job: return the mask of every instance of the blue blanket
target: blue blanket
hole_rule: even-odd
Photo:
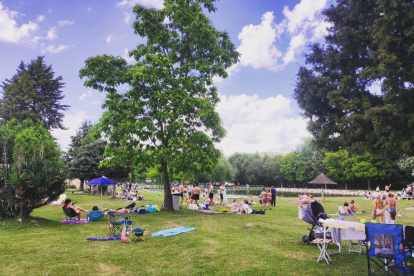
[[[119,237],[110,237],[106,238],[87,238],[87,241],[104,241],[117,240],[121,240],[121,238]]]
[[[176,228],[173,228],[160,231],[152,234],[151,236],[159,236],[166,237],[180,234],[192,231],[197,230],[197,228],[187,227],[180,227]]]

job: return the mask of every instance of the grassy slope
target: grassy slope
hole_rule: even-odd
[[[146,228],[145,241],[127,244],[116,241],[98,242],[86,242],[86,237],[108,237],[107,221],[76,225],[60,224],[63,214],[60,206],[46,206],[33,212],[34,218],[20,224],[14,220],[0,221],[0,259],[2,264],[0,275],[181,275],[320,275],[366,275],[366,257],[347,253],[348,244],[344,242],[343,254],[334,256],[333,264],[315,263],[320,250],[315,246],[306,246],[302,244],[301,237],[308,233],[307,224],[297,218],[297,204],[287,203],[287,198],[277,199],[277,207],[263,215],[207,215],[184,209],[175,213],[161,212],[143,215],[133,215],[134,227]],[[172,237],[151,237],[150,234],[160,230],[180,226],[190,226],[199,230]],[[98,196],[68,194],[70,198],[81,206],[90,209],[94,205],[100,205]],[[334,213],[339,205],[351,198],[330,198],[324,205],[326,211]],[[127,205],[121,199],[113,200],[108,195],[104,199],[104,207],[118,208]],[[151,203],[161,205],[163,195],[153,192],[143,192],[147,198],[152,199]],[[413,223],[414,211],[403,211],[403,218],[396,221],[403,224]],[[370,201],[356,198],[357,206],[368,211],[372,209]],[[355,218],[346,217],[347,220],[358,220],[362,218],[369,218],[369,214],[363,214]],[[414,204],[414,202],[400,201],[403,209]],[[245,223],[253,223],[255,227],[246,227]]]

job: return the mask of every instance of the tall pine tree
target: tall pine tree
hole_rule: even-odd
[[[27,65],[22,61],[18,67],[17,72],[11,79],[6,79],[0,86],[2,89],[2,98],[0,101],[0,117],[3,122],[11,120],[13,118],[21,122],[26,119],[30,119],[34,122],[38,121],[42,121],[48,130],[55,128],[65,129],[62,123],[64,114],[60,112],[66,110],[70,107],[59,102],[64,98],[61,90],[64,86],[62,75],[55,78],[53,68],[44,62],[44,57],[40,56],[33,60]]]

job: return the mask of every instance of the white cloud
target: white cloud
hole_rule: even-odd
[[[64,50],[68,49],[68,48],[72,46],[68,45],[63,45],[61,44],[57,46],[53,44],[51,45],[50,45],[43,49],[43,52],[55,53],[59,53]]]
[[[17,22],[13,19],[20,15],[18,12],[8,10],[0,1],[0,41],[4,42],[17,44],[22,43],[26,43],[30,42],[33,31],[34,33],[38,29],[38,25],[35,23],[30,21],[20,26],[18,26]]]
[[[60,20],[62,21],[57,21],[60,26],[62,27],[66,26],[70,26],[74,24],[74,21],[64,20]]]
[[[130,6],[141,5],[152,8],[161,9],[163,8],[163,0],[122,0],[122,1],[117,3],[117,5],[122,7],[125,6]]]
[[[290,10],[288,6],[285,6],[283,11],[284,17],[279,23],[275,23],[275,18],[272,12],[267,12],[262,16],[260,25],[248,25],[244,26],[238,37],[240,41],[240,46],[236,49],[241,55],[239,63],[228,70],[229,75],[238,71],[244,66],[250,66],[256,69],[265,69],[273,71],[283,70],[287,64],[294,62],[296,60],[296,56],[302,52],[306,44],[311,41],[316,41],[323,38],[327,33],[326,29],[330,24],[326,22],[318,12],[326,6],[328,0],[302,0]],[[217,83],[223,80],[215,76],[214,82]],[[283,43],[286,38],[290,41],[287,47]]]
[[[276,40],[281,34],[282,30],[279,25],[275,24],[273,12],[267,12],[262,17],[262,21],[260,25],[249,25],[244,27],[238,37],[241,42],[237,50],[241,53],[240,62],[241,66],[251,66],[256,69],[263,68],[273,70],[277,69],[278,58],[282,56],[281,52],[275,45]]]
[[[36,20],[37,22],[41,22],[45,20],[45,16],[41,15],[39,15]]]
[[[92,118],[92,116],[90,116],[84,111],[73,111],[65,115],[65,117],[63,123],[64,127],[68,129],[67,130],[57,129],[52,130],[51,132],[53,136],[57,139],[57,141],[60,145],[62,150],[66,151],[71,142],[71,138],[69,137],[76,135],[76,132],[81,125],[83,121],[88,120]]]
[[[88,90],[87,92],[82,94],[79,98],[80,101],[82,101],[88,97],[92,97],[92,91]]]
[[[129,52],[127,48],[124,48],[124,52],[123,57],[127,62],[128,63],[132,63],[134,61],[134,57],[130,57],[129,54]]]
[[[46,39],[51,40],[55,40],[57,37],[57,32],[56,27],[52,27],[48,30],[47,34]]]
[[[304,25],[315,20],[315,14],[326,6],[327,0],[301,0],[301,2],[294,7],[293,10],[289,10],[289,8],[285,5],[283,12],[288,22],[287,24],[288,30],[291,34],[295,33],[299,30],[303,29]]]
[[[106,38],[106,42],[109,43],[116,37],[112,34],[110,35]]]
[[[126,24],[130,24],[131,20],[132,17],[130,13],[126,12],[124,12],[124,21]]]
[[[236,96],[220,96],[221,100],[217,107],[217,111],[220,115],[223,121],[224,126],[227,131],[227,136],[219,143],[216,146],[223,151],[225,155],[230,155],[236,152],[246,152],[250,153],[259,152],[273,152],[286,153],[294,149],[303,141],[302,138],[310,136],[306,129],[307,121],[300,117],[294,118],[288,117],[292,113],[291,100],[280,95],[263,99],[256,95],[250,96],[244,94]]]

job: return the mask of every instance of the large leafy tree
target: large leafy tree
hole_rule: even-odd
[[[307,180],[309,179],[306,169],[306,163],[305,161],[300,154],[296,151],[293,152],[288,154],[284,156],[283,157],[280,162],[281,171],[284,177],[285,178],[291,182],[295,184],[303,183]]]
[[[1,159],[3,164],[0,168],[0,217],[11,217],[26,218],[35,209],[50,203],[63,193],[66,187],[65,182],[66,177],[65,175],[64,164],[61,158],[61,153],[57,144],[47,129],[39,122],[35,124],[29,119],[19,123],[14,119],[0,126],[0,142],[5,149]]]
[[[306,66],[301,66],[298,73],[297,84],[294,95],[305,115],[309,120],[309,129],[316,138],[318,143],[335,151],[341,146],[353,153],[363,154],[369,152],[388,156],[403,153],[413,156],[414,150],[414,108],[414,57],[412,53],[414,49],[414,7],[412,1],[406,0],[361,1],[357,0],[339,0],[323,12],[327,22],[331,23],[325,45],[314,44],[310,45],[310,52],[306,57]],[[379,86],[380,92],[375,94],[374,86]]]
[[[232,155],[228,159],[234,169],[234,173],[235,175],[234,177],[236,182],[243,184],[249,183],[247,170],[252,161],[256,158],[253,154],[248,154],[236,153]]]
[[[133,11],[136,17],[133,27],[135,34],[146,38],[146,44],[139,45],[130,53],[136,60],[135,64],[129,66],[123,58],[106,55],[89,58],[80,73],[80,78],[86,78],[85,85],[107,93],[107,98],[104,104],[106,111],[100,120],[99,131],[105,134],[109,143],[105,153],[112,160],[131,160],[133,166],[153,166],[159,163],[162,170],[165,196],[164,201],[166,210],[172,210],[172,201],[169,185],[169,172],[172,168],[175,172],[191,170],[199,171],[212,170],[220,154],[214,147],[213,142],[219,141],[225,134],[220,118],[214,108],[219,100],[217,91],[212,82],[213,76],[227,77],[226,69],[238,61],[239,56],[227,33],[216,30],[209,19],[203,12],[203,7],[209,12],[215,11],[214,0],[165,0],[163,9],[157,10],[135,5]]]
[[[2,96],[0,100],[0,120],[7,121],[14,119],[21,122],[27,119],[34,121],[32,122],[42,121],[45,127],[49,130],[53,128],[57,128],[64,129],[62,122],[64,116],[62,111],[68,110],[69,106],[61,104],[61,100],[65,97],[62,94],[62,89],[64,85],[62,76],[55,77],[55,73],[50,65],[46,65],[44,61],[44,57],[40,56],[28,64],[21,62],[18,67],[17,72],[11,79],[7,79],[0,85]]]

